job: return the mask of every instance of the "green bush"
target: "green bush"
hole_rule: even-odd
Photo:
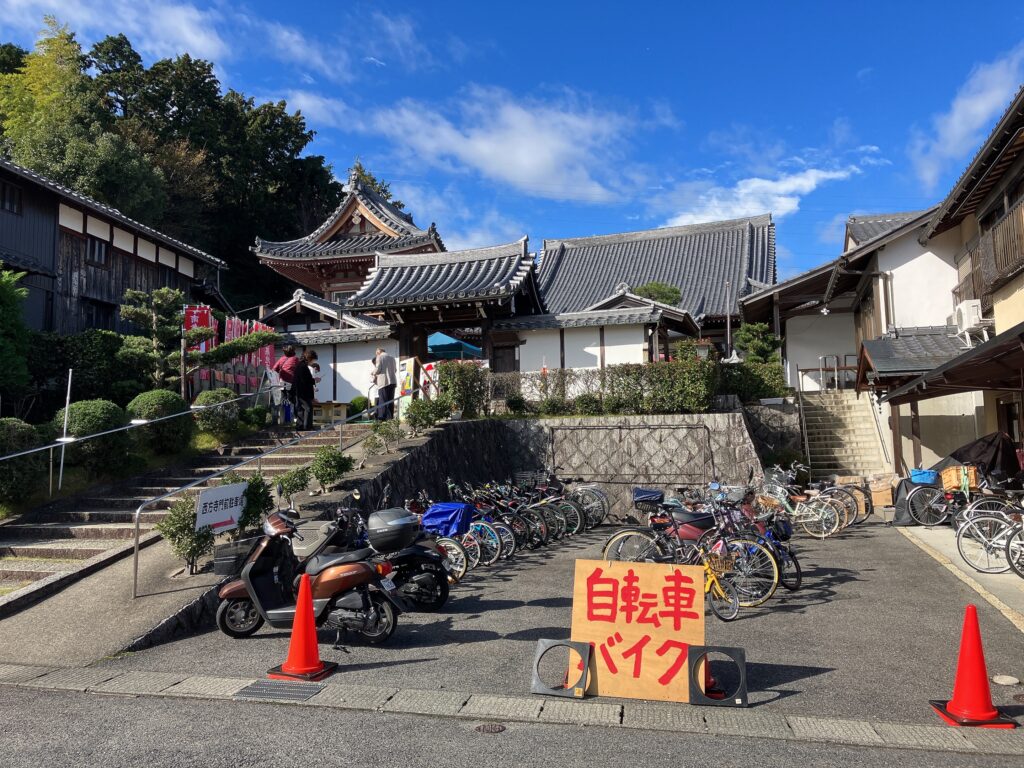
[[[240,413],[240,418],[241,422],[257,430],[262,429],[266,426],[267,421],[270,411],[266,406],[258,405],[243,409]]]
[[[552,395],[541,400],[538,407],[540,414],[546,416],[555,416],[564,415],[571,412],[572,408],[565,398],[556,395]]]
[[[195,428],[195,421],[186,415],[149,425],[135,431],[136,439],[157,454],[174,454],[182,452],[188,447]],[[129,403],[126,410],[129,418],[150,420],[190,411],[188,405],[178,394],[165,390],[155,390],[140,394]]]
[[[377,434],[372,433],[366,437],[362,443],[363,453],[368,456],[380,455],[387,452],[387,447],[385,443]]]
[[[587,392],[577,396],[574,402],[574,410],[576,414],[584,416],[597,415],[601,414],[603,409],[600,397],[596,394]]]
[[[40,452],[18,458],[0,462],[0,501],[12,502],[30,496],[39,488],[45,473],[46,467],[45,452]],[[4,454],[23,451],[44,443],[39,441],[36,430],[30,425],[16,418],[0,418],[0,447]]]
[[[604,402],[606,412],[613,413],[635,414],[644,413],[644,386],[645,364],[622,364],[609,366],[605,369],[604,384],[605,397]]]
[[[433,426],[436,422],[435,412],[436,410],[429,401],[422,399],[417,399],[410,402],[403,410],[403,418],[415,434],[422,430]]]
[[[455,361],[442,361],[438,367],[438,377],[440,389],[462,413],[463,418],[475,418],[480,415],[487,396],[487,371],[474,363]]]
[[[195,573],[198,559],[203,556],[212,552],[214,543],[214,533],[210,527],[206,526],[196,532],[196,497],[192,495],[185,495],[174,502],[165,516],[156,524],[156,528],[167,540],[174,554],[184,560],[190,574]]]
[[[220,437],[228,437],[238,431],[240,410],[237,402],[215,408],[208,408],[196,411],[195,420],[198,427],[201,431],[212,433]],[[219,388],[202,392],[195,398],[195,404],[205,406],[223,403],[234,399],[238,396],[229,388]]]
[[[335,484],[347,473],[351,471],[354,465],[352,457],[345,454],[338,448],[334,446],[323,446],[316,451],[311,467],[312,476],[319,482],[322,490],[326,491],[328,486]]]
[[[351,416],[362,413],[368,408],[369,404],[367,397],[360,395],[353,398],[349,406],[348,415]]]
[[[430,410],[435,423],[441,421],[450,417],[452,409],[451,399],[443,394],[438,394],[428,401]]]
[[[121,470],[127,461],[130,438],[126,430],[102,437],[74,443],[68,447],[66,462],[82,466],[92,472],[102,475],[112,474]],[[68,411],[68,436],[83,437],[126,425],[127,417],[123,409],[110,401],[98,399],[72,403]],[[53,425],[58,434],[62,434],[65,409],[61,408],[53,419]]]
[[[781,397],[789,391],[785,381],[785,372],[781,364],[776,361],[762,362],[747,360],[739,364],[722,366],[722,375],[719,390],[721,394],[734,394],[744,403],[753,402],[762,398]]]
[[[525,398],[522,394],[516,393],[508,396],[505,400],[506,406],[509,411],[514,414],[519,415],[526,413],[528,406]]]
[[[309,466],[298,467],[287,472],[277,478],[276,483],[280,486],[282,496],[290,500],[292,496],[306,490],[309,484],[311,478],[312,472]]]
[[[247,487],[244,493],[245,504],[238,518],[238,528],[232,533],[235,539],[241,538],[248,533],[258,529],[264,516],[274,509],[274,503],[271,486],[267,480],[259,473],[247,478],[234,472],[229,472],[221,476],[220,485],[228,485],[241,482],[247,482]]]
[[[385,452],[390,452],[392,444],[397,445],[404,436],[401,426],[397,420],[389,420],[376,423],[373,428],[373,434],[377,436],[384,444]]]

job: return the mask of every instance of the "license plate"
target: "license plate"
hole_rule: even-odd
[[[394,583],[390,578],[385,577],[381,579],[381,585],[386,591],[391,592],[395,591],[396,587]]]
[[[447,559],[446,559],[442,561],[442,565],[445,570],[450,572],[453,568],[453,566],[451,562]]]

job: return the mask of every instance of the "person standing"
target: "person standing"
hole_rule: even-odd
[[[377,418],[382,421],[392,419],[394,415],[394,401],[397,378],[397,365],[395,359],[382,348],[378,346],[374,360],[373,378],[378,390],[378,399]]]
[[[288,415],[289,410],[294,412],[296,403],[292,391],[296,368],[299,362],[293,345],[288,344],[282,348],[282,357],[276,361],[271,370],[280,376],[281,384],[281,390],[284,402],[283,410],[285,414],[284,423],[290,422],[295,413]]]
[[[313,403],[315,395],[315,385],[312,374],[305,358],[299,358],[295,368],[292,386],[292,391],[296,409],[296,429],[300,431],[308,431],[313,429]]]

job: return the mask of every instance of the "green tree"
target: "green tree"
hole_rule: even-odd
[[[744,353],[745,360],[758,363],[774,362],[778,360],[777,352],[781,346],[781,342],[777,336],[771,332],[767,323],[744,323],[733,335],[733,343],[736,348]]]
[[[28,51],[13,43],[4,43],[0,45],[0,74],[10,74],[18,71],[24,64]]]
[[[662,282],[652,281],[638,287],[633,291],[636,295],[673,306],[677,306],[681,300],[681,292],[679,288]]]
[[[350,172],[356,176],[361,182],[372,190],[383,199],[399,210],[404,210],[405,204],[401,201],[394,198],[390,187],[390,183],[378,178],[368,170],[364,166],[359,158],[357,157]]]
[[[24,323],[22,305],[28,293],[27,289],[19,284],[25,273],[6,270],[0,261],[0,359],[3,363],[0,367],[0,396],[7,401],[21,394],[29,384],[29,371],[27,362],[29,351],[29,333]]]
[[[98,42],[91,49],[88,57],[97,73],[95,81],[98,91],[106,98],[106,105],[112,115],[127,117],[133,116],[145,82],[146,72],[141,56],[135,51],[127,37],[122,33],[115,36],[109,36]]]
[[[174,377],[170,364],[180,355],[181,313],[185,297],[179,289],[161,288],[149,293],[136,290],[126,290],[120,310],[122,320],[135,324],[149,339],[153,366],[150,372],[154,385],[160,389],[174,383]]]

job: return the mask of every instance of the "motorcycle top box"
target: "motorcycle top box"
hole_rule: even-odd
[[[418,517],[403,508],[392,508],[377,511],[370,514],[367,523],[367,533],[369,544],[374,550],[384,553],[395,552],[413,544],[419,535],[420,525]]]

